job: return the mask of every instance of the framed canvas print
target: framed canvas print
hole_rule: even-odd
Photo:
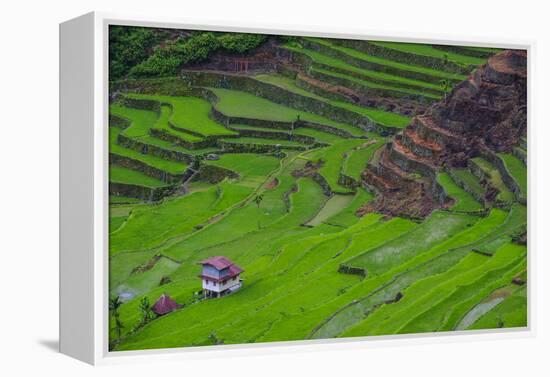
[[[92,364],[129,355],[257,347],[261,345],[318,344],[411,335],[488,334],[515,331],[529,332],[528,171],[528,73],[530,45],[495,41],[447,41],[320,31],[266,30],[220,25],[201,25],[121,17],[92,13],[61,24],[61,312],[61,351]]]

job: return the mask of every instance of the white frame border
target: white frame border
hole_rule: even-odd
[[[287,354],[299,351],[305,352],[333,350],[364,349],[372,347],[403,346],[426,344],[524,338],[536,336],[535,304],[533,300],[535,293],[535,242],[529,242],[528,263],[528,326],[524,328],[415,334],[316,340],[290,341],[256,344],[210,346],[134,351],[108,352],[108,343],[108,183],[108,25],[121,25],[237,32],[252,32],[270,34],[407,42],[524,49],[528,51],[528,162],[534,154],[533,101],[531,96],[534,77],[534,62],[535,42],[531,40],[520,40],[497,37],[493,38],[481,37],[477,38],[420,33],[391,33],[370,30],[313,26],[303,26],[276,24],[262,25],[252,22],[241,23],[222,21],[165,18],[96,12],[92,12],[95,28],[94,33],[94,89],[94,177],[94,331],[94,364],[105,364],[192,359],[203,359],[213,357],[254,356],[270,354]],[[536,194],[532,182],[534,164],[528,163],[528,241],[533,240],[533,225],[535,208],[531,205]]]

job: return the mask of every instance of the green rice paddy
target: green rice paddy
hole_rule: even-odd
[[[483,206],[469,193],[465,191],[454,182],[450,176],[446,173],[440,173],[437,177],[438,183],[442,185],[448,195],[455,200],[455,201],[451,209],[457,211],[463,211],[467,212],[476,211],[483,209]]]
[[[279,75],[271,75],[262,74],[254,77],[260,81],[270,83],[285,89],[293,93],[306,96],[307,97],[311,97],[336,107],[342,108],[362,115],[367,117],[378,123],[385,125],[399,128],[404,127],[410,123],[410,118],[405,116],[380,110],[375,108],[371,108],[359,106],[346,102],[333,100],[308,92],[305,94],[306,91],[296,85],[295,80]],[[351,133],[357,136],[357,131]],[[346,131],[350,131],[349,127]]]
[[[320,44],[358,59],[404,71],[404,76],[408,72],[415,72],[436,77],[440,80],[444,79],[448,79],[461,81],[467,78],[467,76],[448,72],[415,65],[407,64],[373,55],[370,55],[354,49],[341,46],[332,43],[329,39],[311,38],[305,38]]]
[[[447,51],[440,50],[428,45],[423,44],[409,43],[385,42],[370,42],[373,44],[383,47],[408,53],[421,55],[443,59],[446,57],[451,61],[468,65],[480,65],[485,63],[485,59],[462,55]]]

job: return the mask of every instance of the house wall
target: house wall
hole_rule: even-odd
[[[204,265],[202,271],[203,275],[206,275],[218,278],[220,277],[220,271],[219,271],[215,268],[212,266],[208,265]]]
[[[234,281],[233,278],[229,279],[225,284],[216,283],[215,287],[212,281],[208,281],[208,283],[206,279],[203,279],[202,284],[203,289],[209,290],[215,292],[221,292],[234,286],[239,284],[240,282],[239,276],[236,276]]]

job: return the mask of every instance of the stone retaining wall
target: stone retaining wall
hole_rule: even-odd
[[[275,140],[287,140],[294,141],[305,144],[311,145],[316,143],[316,139],[314,137],[303,135],[292,134],[288,132],[275,131],[240,128],[239,129],[230,127],[231,128],[239,133],[240,136],[245,137],[250,137],[263,138]]]
[[[190,163],[194,160],[194,156],[190,154],[179,151],[171,150],[159,147],[155,145],[141,142],[141,141],[128,137],[122,133],[117,136],[117,144],[122,146],[126,148],[135,150],[143,154],[146,154],[169,160],[185,162],[186,163]]]
[[[310,112],[325,117],[334,121],[350,124],[367,131],[373,131],[391,128],[377,123],[367,117],[349,110],[334,106],[321,100],[311,97],[301,95],[294,93],[275,85],[259,81],[252,78],[244,76],[223,74],[211,72],[187,71],[181,73],[196,86],[207,86],[240,90],[298,110]]]
[[[342,86],[353,90],[363,97],[378,97],[404,99],[410,101],[421,102],[419,103],[427,104],[432,102],[435,100],[419,95],[402,92],[397,89],[368,87],[370,86],[361,84],[346,78],[334,76],[317,70],[311,70],[309,73],[310,76],[320,81],[334,85]]]
[[[465,191],[472,195],[475,199],[483,205],[485,206],[486,204],[485,200],[484,193],[478,193],[476,192],[459,177],[454,173],[452,169],[448,169],[444,171],[446,171],[454,182],[454,183]]]
[[[121,129],[125,129],[129,127],[131,125],[131,121],[130,120],[123,117],[111,114],[109,114],[109,126],[116,127]]]
[[[425,67],[453,73],[457,73],[467,75],[476,67],[472,66],[463,66],[452,61],[445,62],[440,58],[405,52],[381,46],[376,45],[368,41],[345,39],[335,39],[331,41],[338,45],[358,50],[374,56],[377,56],[400,62],[407,62],[407,64],[419,65]]]
[[[312,179],[321,186],[322,189],[324,194],[325,195],[330,197],[333,193],[333,192],[330,186],[325,178],[320,174],[316,172],[316,173],[313,174]]]
[[[350,176],[349,176],[345,174],[341,171],[339,174],[339,178],[338,183],[343,186],[351,190],[356,190],[360,185],[358,181]]]
[[[304,151],[309,148],[305,146],[283,145],[261,144],[241,142],[229,142],[222,140],[218,140],[218,146],[226,153],[256,153],[260,154],[265,153],[277,153],[282,149]],[[315,144],[310,147],[314,148]]]
[[[345,264],[341,264],[339,267],[338,272],[347,274],[358,275],[364,277],[368,276],[366,270],[362,268],[349,266]]]
[[[477,50],[468,49],[460,46],[446,45],[431,45],[433,47],[440,50],[454,53],[462,55],[480,58],[486,59],[490,57],[490,56],[494,54],[493,52]]]
[[[200,168],[197,174],[193,178],[194,181],[200,181],[207,182],[213,184],[218,183],[222,181],[226,178],[238,178],[239,176],[237,173],[231,170],[216,166],[215,165],[201,164]]]
[[[352,100],[348,96],[324,89],[320,87],[312,85],[301,76],[297,76],[295,80],[296,86],[315,94],[326,98],[338,101],[347,102],[352,104],[356,104],[356,102]],[[356,101],[359,101],[358,97]]]
[[[171,185],[155,188],[124,183],[110,182],[109,185],[109,194],[115,196],[122,196],[135,198],[147,201],[156,201],[160,200],[166,196],[170,195],[175,192],[177,187],[175,185]]]
[[[487,149],[481,149],[481,156],[497,167],[501,175],[502,179],[504,183],[514,194],[519,202],[525,205],[527,204],[525,197],[526,193],[522,193],[521,189],[519,185],[512,176],[507,169],[503,160],[497,155],[493,152]]]
[[[111,82],[109,83],[110,93],[125,92],[131,92],[147,94],[159,94],[173,96],[184,96],[189,95],[190,87],[189,82],[177,77],[166,77],[168,78],[145,79],[128,79]]]
[[[109,163],[118,166],[123,167],[141,172],[146,175],[159,180],[163,182],[170,183],[178,183],[182,181],[183,177],[183,172],[180,174],[175,174],[169,173],[163,170],[153,167],[141,161],[137,160],[124,156],[111,153],[109,155]]]
[[[397,68],[383,64],[357,58],[337,50],[312,41],[307,41],[303,40],[303,45],[308,48],[312,49],[341,60],[349,64],[360,68],[382,72],[394,75],[401,77],[405,77],[434,84],[440,84],[441,77],[415,71]],[[456,82],[460,82],[461,80],[457,78],[452,81]]]

